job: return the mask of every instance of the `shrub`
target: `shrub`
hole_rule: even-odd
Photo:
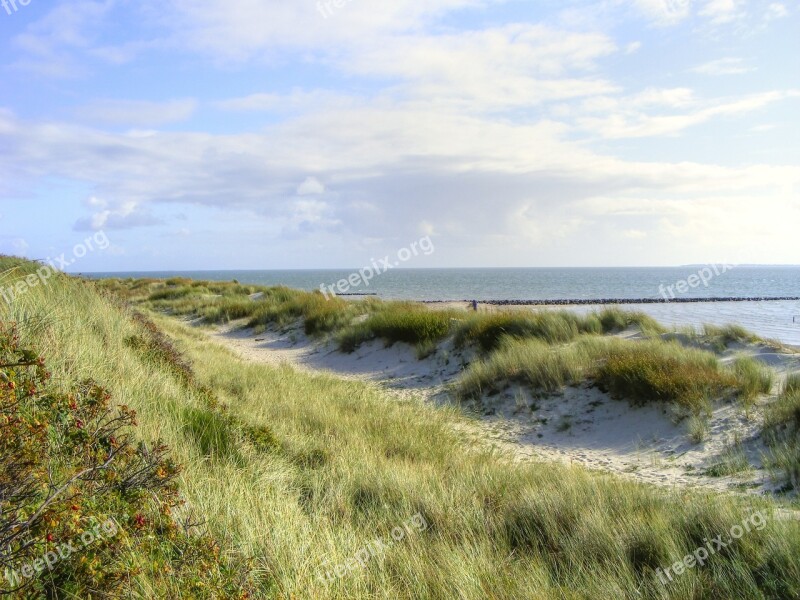
[[[109,393],[90,380],[64,393],[49,392],[44,361],[31,351],[21,348],[14,327],[0,326],[0,537],[0,570],[7,576],[0,586],[0,594],[15,597],[103,597],[130,596],[135,589],[136,576],[146,572],[153,582],[165,577],[180,578],[188,594],[207,596],[210,581],[221,594],[231,597],[245,582],[220,559],[215,541],[198,531],[191,535],[170,514],[182,504],[175,483],[179,470],[161,443],[151,447],[133,442],[130,431],[135,424],[135,413],[126,407],[112,405]],[[47,556],[53,557],[49,568],[29,570]],[[73,552],[60,555],[56,549],[70,547]]]

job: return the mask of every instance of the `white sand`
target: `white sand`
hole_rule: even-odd
[[[640,481],[671,487],[701,487],[706,489],[761,493],[772,491],[775,486],[762,466],[762,457],[765,447],[759,435],[766,398],[762,399],[747,416],[737,404],[724,404],[716,407],[710,420],[707,438],[701,444],[692,443],[687,430],[687,421],[671,406],[659,403],[635,408],[625,401],[615,400],[594,387],[568,388],[560,395],[536,399],[517,385],[474,406],[480,416],[476,421],[476,433],[483,440],[510,451],[516,460],[558,461],[613,473]],[[272,330],[258,336],[231,326],[216,331],[212,336],[248,360],[276,365],[284,363],[307,372],[328,372],[344,378],[355,378],[376,383],[395,394],[406,396],[413,394],[436,403],[452,402],[447,387],[474,358],[470,353],[455,351],[450,343],[445,344],[431,357],[419,361],[412,347],[399,343],[387,349],[381,340],[365,344],[352,354],[343,354],[331,343],[324,344],[309,340],[298,327],[282,331]],[[800,372],[800,354],[757,346],[734,348],[722,357],[726,361],[741,353],[750,354],[776,369],[781,380],[790,372]],[[713,477],[704,474],[705,470],[724,459],[734,441],[739,441],[752,468],[735,476]]]

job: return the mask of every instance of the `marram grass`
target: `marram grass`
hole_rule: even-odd
[[[32,290],[12,306],[0,306],[1,319],[18,321],[26,342],[39,348],[52,364],[57,385],[92,377],[140,413],[138,435],[147,440],[163,438],[184,468],[180,483],[184,495],[221,542],[225,553],[252,567],[262,598],[508,599],[605,598],[791,598],[800,595],[800,532],[796,523],[771,517],[764,531],[753,531],[701,568],[691,569],[666,587],[655,576],[656,568],[669,566],[710,538],[724,534],[756,508],[772,515],[772,505],[764,500],[665,490],[560,465],[515,463],[502,453],[486,450],[462,432],[471,426],[457,411],[395,400],[370,385],[241,361],[191,328],[161,315],[153,319],[182,353],[194,376],[188,380],[150,351],[124,341],[145,331],[128,310],[98,293],[96,285],[61,276],[47,287]],[[391,532],[418,514],[429,526],[387,546],[367,561],[328,581],[324,574],[347,564],[377,538],[391,541]],[[139,597],[185,598],[180,589],[157,588],[142,574]]]

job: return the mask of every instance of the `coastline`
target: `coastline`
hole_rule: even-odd
[[[557,299],[535,300],[476,300],[479,304],[495,306],[573,306],[649,304],[675,304],[698,303],[745,302],[790,301],[800,301],[800,297],[786,296],[788,297],[741,297],[673,298],[669,299],[659,298],[622,298],[600,299]],[[427,304],[444,304],[471,303],[473,300],[421,300],[420,302]]]

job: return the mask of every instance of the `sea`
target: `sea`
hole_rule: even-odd
[[[688,303],[658,303],[626,304],[625,308],[642,311],[671,326],[737,323],[759,335],[800,347],[800,300],[730,302],[710,302],[714,298],[769,298],[800,297],[800,266],[718,265],[643,268],[525,268],[391,269],[347,290],[348,294],[371,294],[383,299],[430,301],[547,301],[580,300],[591,304],[566,307],[581,313],[598,309],[591,301],[626,300],[653,300],[670,298],[698,300]],[[357,269],[334,270],[251,270],[88,273],[82,275],[97,278],[182,277],[273,286],[282,285],[309,291],[331,286],[358,273]]]

